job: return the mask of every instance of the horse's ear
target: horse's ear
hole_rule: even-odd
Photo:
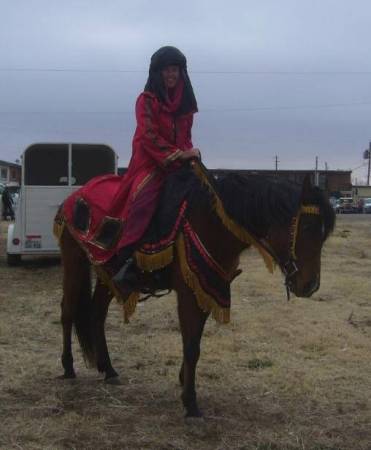
[[[306,174],[303,181],[302,190],[302,201],[309,198],[312,190],[312,185],[310,179],[310,175],[308,174]]]

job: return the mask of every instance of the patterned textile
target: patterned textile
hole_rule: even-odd
[[[263,252],[258,243],[249,233],[227,216],[213,186],[213,181],[203,167],[199,164],[198,169],[188,167],[182,168],[169,176],[160,196],[159,205],[153,217],[149,227],[145,233],[135,254],[136,263],[141,272],[146,274],[166,268],[172,263],[176,254],[184,281],[194,293],[201,309],[212,314],[217,321],[224,323],[229,321],[230,313],[230,286],[233,277],[227,275],[213,257],[209,249],[205,248],[201,238],[193,229],[189,213],[193,205],[200,200],[201,194],[212,212],[217,214],[224,226],[239,239],[249,245],[256,245],[259,251]],[[133,292],[128,298],[113,285],[109,271],[103,265],[95,264],[98,274],[111,290],[118,300],[122,302],[126,319],[132,315],[139,297],[139,292]],[[71,225],[65,215],[61,222],[61,214],[56,216],[55,227],[56,235],[61,236],[63,220],[70,230]],[[267,255],[262,255],[268,260]],[[80,225],[84,226],[84,220]]]

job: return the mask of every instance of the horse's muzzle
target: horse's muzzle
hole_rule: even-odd
[[[320,277],[318,274],[316,277],[304,286],[303,291],[301,297],[305,297],[306,298],[310,297],[319,289],[320,285]]]

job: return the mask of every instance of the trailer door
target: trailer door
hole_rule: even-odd
[[[72,144],[72,168],[71,185],[82,186],[91,179],[99,175],[116,173],[116,154],[111,148],[105,145],[93,144]]]
[[[24,250],[37,253],[52,252],[58,252],[58,248],[57,243],[52,233],[54,217],[59,206],[72,190],[69,184],[68,172],[69,170],[68,166],[69,148],[68,144],[35,144],[27,149],[24,155],[25,160],[24,163],[25,171],[24,175],[23,224],[23,235],[22,244]]]

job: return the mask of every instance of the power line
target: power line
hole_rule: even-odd
[[[371,99],[370,101],[360,102],[339,103],[329,104],[305,105],[297,105],[265,106],[238,108],[210,108],[200,109],[201,113],[239,112],[287,110],[310,109],[316,109],[339,108],[346,107],[367,106],[371,106]],[[76,111],[72,110],[56,111],[24,111],[11,110],[7,111],[0,111],[0,114],[33,114],[37,115],[48,114],[52,115],[59,114],[89,114],[94,115],[107,114],[133,114],[133,111],[119,111],[121,110],[113,111]]]
[[[212,109],[203,109],[199,111],[203,112],[228,112],[251,111],[278,110],[284,110],[307,109],[313,109],[332,108],[354,106],[367,106],[371,105],[371,101],[367,101],[363,102],[357,102],[341,103],[329,104],[307,105],[296,105],[268,106],[241,108],[234,108]]]
[[[361,163],[363,164],[356,166],[358,167],[351,168],[350,170],[354,171],[359,169],[363,167],[366,167],[367,165],[367,163]]]
[[[130,69],[126,70],[116,69],[82,69],[60,68],[0,68],[0,72],[61,72],[84,73],[139,73],[148,72],[148,70],[142,70]]]
[[[250,75],[371,75],[371,71],[366,70],[348,71],[298,71],[267,71],[233,70],[189,70],[190,73],[199,74],[223,74]],[[38,68],[26,67],[22,68],[4,67],[0,68],[0,72],[56,72],[87,73],[148,73],[148,69],[98,69],[88,68],[84,69],[66,68]]]

